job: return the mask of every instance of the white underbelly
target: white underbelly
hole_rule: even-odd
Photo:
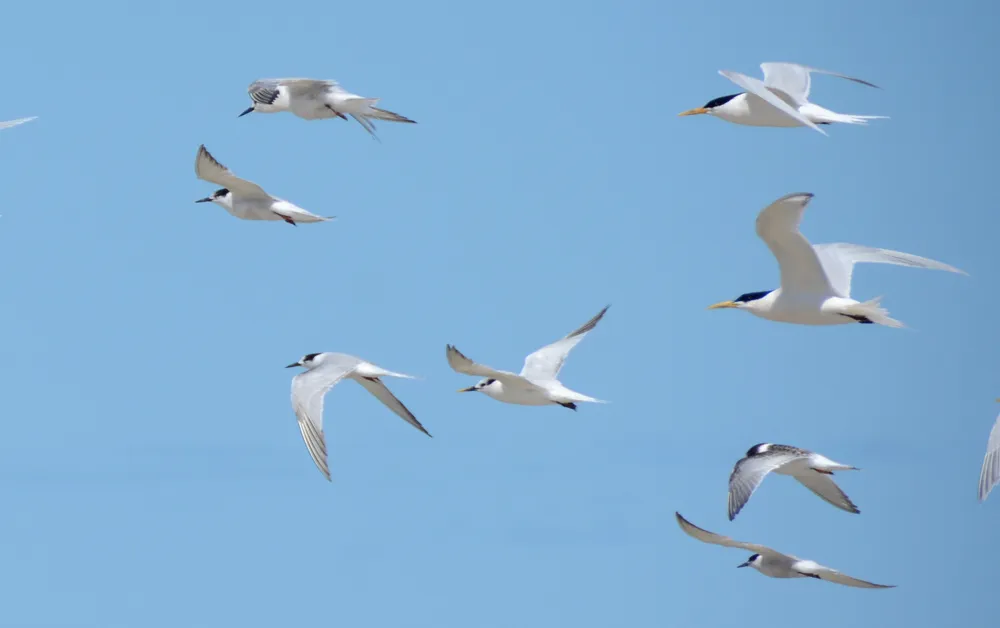
[[[774,302],[772,308],[766,311],[750,311],[758,316],[772,321],[808,325],[836,325],[858,322],[848,317],[829,311],[824,305],[830,297],[805,295],[790,299],[781,294]]]

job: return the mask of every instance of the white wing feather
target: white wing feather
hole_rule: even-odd
[[[794,106],[795,102],[789,103],[776,93],[772,91],[760,80],[734,71],[720,70],[719,73],[749,92],[760,98],[780,111],[804,125],[814,129],[822,134],[827,135],[822,129],[800,113]]]
[[[235,195],[268,199],[273,199],[259,185],[238,177],[214,158],[207,150],[204,145],[200,145],[197,155],[195,167],[197,177],[213,183],[229,190]]]
[[[979,500],[984,501],[996,485],[1000,480],[1000,417],[999,415],[991,431],[988,442],[986,455],[982,467],[979,484]]]
[[[603,317],[610,306],[605,306],[601,311],[586,323],[563,338],[536,351],[526,357],[520,375],[525,378],[536,381],[555,381],[569,353],[597,324]]]
[[[328,481],[331,479],[327,458],[327,452],[323,428],[323,419],[324,397],[328,391],[361,364],[360,360],[341,359],[328,362],[317,368],[296,375],[292,380],[292,404],[303,438],[313,460]]]
[[[878,86],[863,80],[838,73],[793,63],[777,62],[768,62],[760,64],[764,74],[764,86],[782,91],[800,106],[807,103],[811,87],[811,73],[818,73],[838,77],[868,86],[877,88]]]
[[[963,274],[968,274],[954,267],[932,259],[901,252],[847,243],[816,244],[814,247],[832,288],[838,295],[846,298],[850,297],[853,266],[858,263],[880,263],[928,269],[940,270]]]
[[[828,294],[831,288],[823,266],[814,248],[802,234],[799,227],[806,207],[813,197],[811,193],[797,193],[782,197],[761,210],[756,220],[756,233],[768,246],[779,264],[782,289],[786,291],[815,294]]]

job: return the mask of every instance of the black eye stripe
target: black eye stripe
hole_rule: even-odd
[[[762,291],[758,292],[746,293],[740,296],[733,301],[739,303],[743,303],[758,300],[770,294],[774,290],[770,290],[766,291]]]
[[[303,359],[303,362],[308,362],[313,360],[320,354],[316,353],[312,353],[314,354],[310,354],[306,355]]]
[[[740,94],[733,94],[710,100],[703,108],[709,109],[720,106],[725,104]]]

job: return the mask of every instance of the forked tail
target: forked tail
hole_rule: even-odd
[[[880,119],[889,119],[888,116],[855,115],[851,114],[842,114],[830,111],[826,111],[823,115],[823,122],[832,123],[839,123],[861,125],[867,125],[869,120]]]
[[[848,307],[845,312],[847,315],[860,321],[866,321],[894,328],[902,328],[906,326],[902,323],[888,316],[888,311],[880,306],[881,296],[865,302],[854,304]]]

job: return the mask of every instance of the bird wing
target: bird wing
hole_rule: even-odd
[[[982,468],[979,483],[979,500],[984,501],[993,488],[1000,480],[1000,415],[997,420],[992,429],[988,440],[987,451]]]
[[[304,78],[285,78],[283,79],[275,79],[280,85],[285,87],[291,96],[308,97],[315,97],[325,92],[332,91],[343,91],[339,84],[335,81],[331,80],[323,80]]]
[[[805,575],[814,576],[827,581],[858,588],[894,588],[896,585],[882,585],[854,578],[832,569],[819,564],[813,561],[805,560],[800,560],[793,565],[794,570]]]
[[[743,549],[761,554],[768,554],[774,556],[783,556],[783,555],[765,546],[737,541],[731,538],[713,533],[696,526],[684,518],[679,512],[675,512],[676,519],[682,530],[689,535],[702,542],[730,547]]]
[[[764,86],[782,91],[800,105],[807,103],[811,85],[811,73],[819,73],[838,77],[868,86],[877,88],[878,86],[863,80],[834,72],[793,63],[779,62],[768,62],[760,64],[764,74]]]
[[[382,380],[378,378],[358,377],[353,378],[370,393],[396,414],[413,426],[425,434],[431,436],[421,423],[405,405],[395,397]]]
[[[236,176],[228,169],[216,160],[207,150],[204,145],[200,145],[196,159],[196,174],[199,178],[216,184],[231,191],[235,195],[268,199],[273,198],[256,184]]]
[[[775,257],[779,265],[781,278],[781,286],[784,291],[827,294],[831,288],[823,266],[814,248],[802,234],[799,229],[805,208],[814,196],[810,193],[795,193],[782,197],[761,210],[756,220],[756,233],[767,245]]]
[[[846,298],[850,297],[853,267],[857,263],[881,263],[920,268],[942,270],[962,274],[968,274],[959,269],[935,260],[901,252],[847,243],[829,243],[816,245],[814,247],[832,288],[838,295]]]
[[[761,80],[733,71],[721,70],[718,72],[750,93],[760,98],[780,111],[804,125],[814,129],[822,134],[827,135],[822,129],[800,113],[795,106],[796,104],[789,95],[788,100],[782,98],[783,93],[771,91]]]
[[[22,124],[33,120],[37,118],[37,115],[32,117],[27,117],[8,121],[0,122],[0,129],[8,128]]]
[[[511,372],[497,370],[490,367],[473,362],[452,345],[447,345],[446,350],[447,359],[450,366],[457,372],[475,376],[498,379],[502,381],[512,379],[522,380],[523,378]]]
[[[323,428],[323,416],[324,396],[331,388],[357,368],[362,361],[343,356],[338,359],[329,359],[317,368],[301,373],[292,379],[292,403],[303,438],[313,460],[328,482],[331,478],[328,467],[326,446]]]
[[[746,457],[737,462],[731,474],[729,482],[728,507],[729,519],[732,521],[745,505],[766,475],[792,461],[803,458],[808,457],[808,452],[799,453],[791,451],[774,451],[759,455]]]
[[[593,329],[602,318],[610,306],[605,306],[601,311],[586,323],[563,338],[536,351],[526,357],[520,375],[526,379],[538,381],[555,381],[569,353],[583,338],[587,333]]]
[[[861,512],[843,491],[839,488],[830,475],[813,471],[811,471],[803,475],[795,475],[794,478],[818,496],[827,502],[841,509],[856,514]]]

